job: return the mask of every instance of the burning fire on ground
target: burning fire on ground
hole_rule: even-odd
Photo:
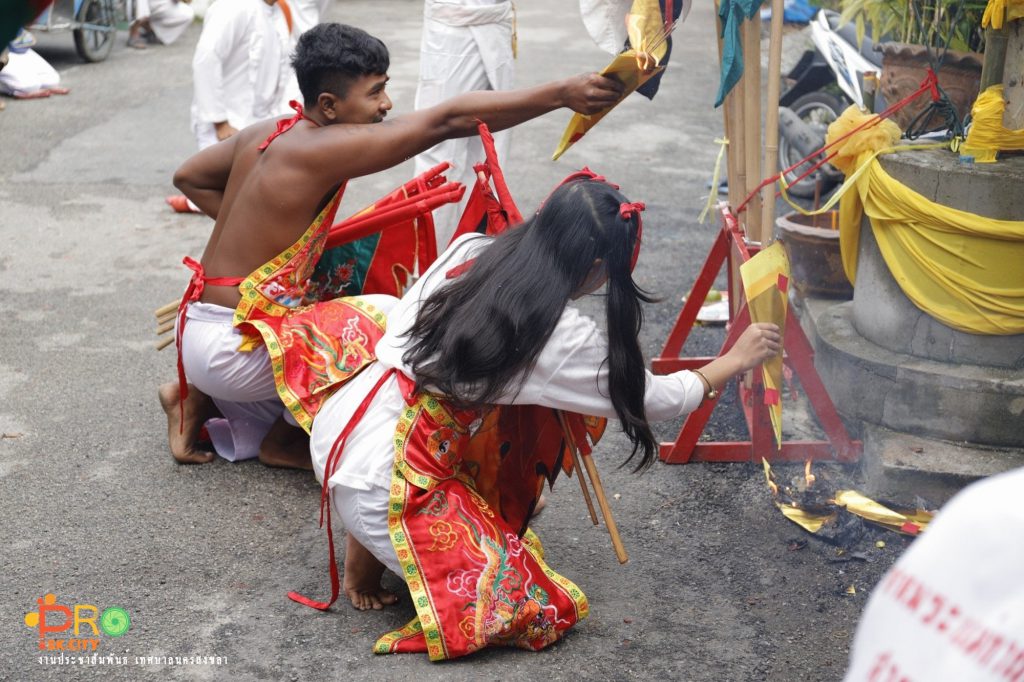
[[[772,492],[775,504],[786,517],[817,537],[832,543],[847,546],[856,542],[864,533],[863,520],[899,533],[914,536],[925,530],[935,513],[922,509],[904,508],[889,504],[885,505],[870,499],[855,490],[837,490],[825,476],[820,478],[811,472],[811,461],[806,462],[803,480],[798,478],[790,485],[780,484],[767,461],[762,459],[767,483]]]

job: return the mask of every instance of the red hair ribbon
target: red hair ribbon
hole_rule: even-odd
[[[637,218],[637,232],[630,264],[631,273],[634,270],[638,260],[642,235],[642,222],[641,211],[646,209],[645,203],[641,202],[624,202],[620,204],[620,215],[624,220],[628,220],[635,214]]]
[[[605,183],[618,191],[620,188],[618,185],[610,182],[603,176],[593,172],[587,167],[583,167],[581,170],[573,172],[564,178],[552,191],[539,206],[536,212],[539,213],[550,197],[558,188],[570,182],[577,180],[587,180]]]

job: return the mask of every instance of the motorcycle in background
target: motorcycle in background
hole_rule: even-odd
[[[779,126],[779,170],[785,170],[823,146],[828,126],[852,103],[864,107],[862,87],[864,73],[881,71],[881,54],[874,50],[875,43],[870,36],[865,36],[862,44],[858,46],[855,27],[851,22],[839,27],[839,14],[829,10],[820,10],[810,23],[810,33],[815,49],[806,51],[787,77],[794,84],[780,97]],[[842,180],[842,174],[828,163],[797,183],[797,178],[821,157],[818,156],[784,175],[789,191],[795,197],[808,198],[827,191]],[[876,97],[876,109],[885,108],[879,93]]]

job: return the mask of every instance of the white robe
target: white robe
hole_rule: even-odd
[[[150,27],[159,42],[165,45],[170,45],[183,35],[196,16],[190,4],[181,0],[137,0],[136,9],[136,18],[141,20],[148,18]]]
[[[21,52],[10,51],[8,64],[0,72],[0,93],[14,96],[31,94],[40,90],[56,87],[60,81],[60,77],[57,71],[43,58],[31,49]]]
[[[1024,583],[1021,579],[1024,562],[1024,507],[1020,504],[1024,486],[1024,467],[973,483],[951,500],[876,585],[859,622],[852,648],[846,682],[885,680],[1000,682],[1024,679]]]
[[[292,33],[295,41],[304,33],[321,22],[321,18],[326,11],[329,0],[287,0],[291,11],[293,22]]]
[[[420,71],[415,103],[416,110],[434,106],[457,95],[476,90],[505,90],[513,87],[514,61],[512,50],[513,8],[509,0],[426,0],[424,6],[424,25],[421,44]],[[454,169],[447,172],[448,179],[466,184],[468,190],[459,204],[442,206],[433,212],[439,250],[443,250],[453,234],[467,202],[475,177],[472,166],[484,160],[483,148],[477,136],[448,140],[418,155],[415,160],[415,173],[419,174],[444,161],[452,162]],[[506,160],[510,143],[509,131],[494,134],[500,164]]]
[[[224,121],[239,130],[259,121],[285,113],[284,94],[291,68],[287,61],[290,51],[290,39],[282,11],[275,5],[271,6],[260,0],[217,0],[207,11],[202,32],[193,59],[194,96],[191,111],[192,128],[201,149],[217,142],[214,123]]]

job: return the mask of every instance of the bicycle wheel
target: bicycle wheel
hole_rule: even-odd
[[[84,0],[76,17],[80,27],[73,32],[76,50],[83,60],[87,62],[99,62],[105,60],[111,52],[114,43],[116,32],[115,18],[112,3],[108,0]]]

